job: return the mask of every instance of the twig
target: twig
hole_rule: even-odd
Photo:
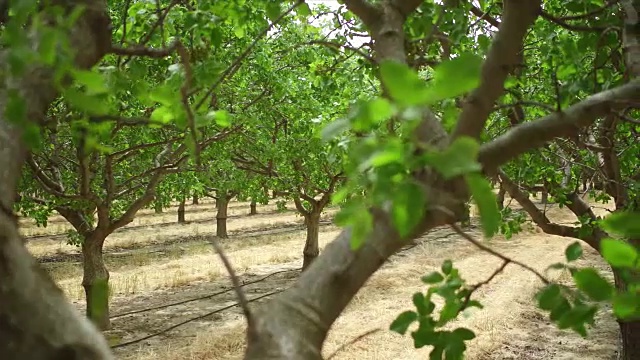
[[[255,330],[255,324],[253,316],[249,308],[248,303],[246,296],[243,291],[239,279],[226,255],[221,247],[215,238],[211,238],[210,241],[212,245],[218,254],[222,261],[229,275],[234,288],[234,290],[239,301],[238,305],[239,304],[247,320],[248,327],[248,331],[252,331]]]
[[[378,332],[382,330],[381,328],[377,328],[368,331],[356,337],[348,342],[343,344],[330,355],[325,359],[329,360],[334,357],[340,352],[349,346],[350,346],[368,336]]]
[[[498,252],[483,244],[479,241],[475,239],[470,235],[465,232],[456,224],[450,224],[450,227],[459,235],[480,249],[503,260],[503,261],[512,263],[517,265],[531,272],[537,276],[545,285],[551,282],[543,275],[536,270],[529,266],[523,263],[516,260],[510,258]]]
[[[466,308],[467,303],[468,304],[473,293],[481,287],[490,283],[498,274],[502,273],[508,264],[511,263],[511,260],[503,260],[502,265],[497,269],[485,280],[470,287],[469,292],[465,297],[462,308]]]

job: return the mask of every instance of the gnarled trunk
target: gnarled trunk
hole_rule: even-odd
[[[178,212],[178,223],[186,223],[185,214],[185,208],[186,198],[183,197],[180,202],[179,204],[177,214]]]
[[[303,253],[303,262],[302,271],[305,271],[318,256],[319,254],[319,224],[320,222],[321,210],[315,210],[305,215],[306,234],[306,238]]]
[[[228,238],[227,229],[227,212],[229,200],[226,194],[218,196],[216,203],[217,208],[216,221],[217,225],[216,230],[216,236],[220,238]]]
[[[255,200],[252,200],[250,204],[250,211],[249,215],[256,215],[257,213],[257,204]]]
[[[96,231],[84,238],[82,246],[83,262],[83,275],[82,286],[84,287],[86,298],[86,315],[99,329],[103,330],[110,329],[111,326],[109,316],[109,288],[108,284],[109,278],[109,273],[105,265],[103,255],[103,245],[106,238],[106,234]]]

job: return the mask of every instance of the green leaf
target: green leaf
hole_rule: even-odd
[[[23,97],[16,91],[8,91],[9,95],[7,104],[5,110],[5,115],[10,122],[14,124],[21,124],[27,120],[27,108],[26,103]]]
[[[555,308],[559,304],[563,298],[561,294],[560,287],[556,284],[550,284],[543,288],[537,295],[538,305],[541,309],[546,310],[551,310]]]
[[[103,95],[89,95],[74,89],[67,89],[64,93],[64,99],[71,105],[78,110],[94,115],[102,115],[108,113],[109,110],[108,103]]]
[[[321,134],[321,139],[326,142],[333,139],[347,130],[351,128],[351,122],[346,118],[340,118],[328,124],[322,129]]]
[[[601,225],[607,232],[619,234],[628,238],[640,238],[640,212],[617,212],[609,215],[602,220]]]
[[[480,218],[482,224],[485,237],[490,238],[499,231],[501,222],[501,215],[497,204],[496,197],[489,182],[484,177],[478,173],[466,174],[465,178],[467,185],[478,207]]]
[[[423,293],[418,292],[413,295],[412,299],[413,303],[416,307],[419,315],[424,316],[430,314],[433,310],[435,306],[432,302],[425,297]]]
[[[395,226],[402,238],[409,236],[422,219],[424,213],[425,201],[425,196],[421,188],[416,184],[410,182],[406,182],[397,187],[393,192],[392,219]]]
[[[578,288],[587,294],[592,299],[595,301],[603,301],[608,300],[612,297],[614,290],[613,286],[608,281],[601,277],[595,269],[591,268],[585,268],[577,271],[572,275]]]
[[[298,14],[305,17],[311,16],[312,12],[309,6],[306,2],[303,2],[296,10],[297,14]]]
[[[154,109],[150,116],[150,120],[156,122],[163,124],[167,124],[171,122],[171,121],[175,119],[175,115],[172,110],[172,109],[166,106],[161,106],[155,109]]]
[[[442,273],[446,274],[444,275],[449,275],[451,272],[453,268],[453,264],[451,260],[447,259],[442,263],[441,268]]]
[[[433,272],[429,274],[422,277],[421,276],[421,281],[427,284],[435,284],[440,282],[444,280],[444,277],[438,272]]]
[[[620,294],[616,294],[613,299],[613,310],[616,317],[621,319],[625,319],[640,314],[640,294],[624,293]]]
[[[281,12],[280,2],[278,1],[272,1],[267,4],[266,9],[267,14],[268,18],[272,21],[274,21],[280,16]]]
[[[483,61],[482,57],[472,53],[464,53],[453,59],[445,61],[438,65],[434,70],[434,85],[430,90],[429,102],[435,102],[443,99],[455,97],[467,92],[473,89],[479,85],[480,79],[481,69]]]
[[[406,65],[393,61],[385,61],[380,64],[380,73],[382,81],[392,99],[397,103],[403,106],[414,106],[424,103],[429,96],[429,92],[424,81],[420,78],[416,72],[411,69]]]
[[[23,140],[31,149],[36,150],[41,150],[43,145],[42,138],[41,129],[38,125],[28,122],[24,124],[22,136]]]
[[[223,110],[218,110],[213,112],[213,117],[217,125],[221,127],[228,127],[232,124],[231,123],[230,117],[227,111]]]
[[[622,240],[608,239],[603,239],[600,244],[600,253],[609,264],[614,267],[627,267],[631,268],[634,267],[638,259],[638,252],[634,246]]]
[[[58,33],[55,31],[44,31],[41,36],[38,51],[40,56],[40,60],[46,65],[53,65],[56,59],[57,52],[58,38]]]
[[[581,257],[583,253],[583,251],[580,243],[576,241],[567,247],[565,251],[565,256],[568,262],[574,261]]]
[[[460,137],[455,140],[448,148],[441,152],[429,152],[424,155],[424,159],[428,165],[432,166],[446,179],[450,179],[454,177],[481,170],[481,165],[476,161],[479,148],[478,142],[469,137]]]
[[[408,328],[413,322],[417,320],[417,313],[413,311],[405,311],[399,315],[392,323],[390,326],[390,330],[398,333],[404,335],[408,329]]]
[[[476,336],[474,332],[473,331],[466,328],[456,328],[452,333],[457,337],[462,340],[471,340],[475,338]]]
[[[71,74],[75,81],[86,88],[86,95],[96,95],[101,94],[108,93],[109,90],[105,82],[103,75],[92,71],[86,70],[72,70]]]

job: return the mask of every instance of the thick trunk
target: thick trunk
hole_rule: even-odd
[[[194,194],[192,198],[192,204],[194,205],[198,205],[199,203],[199,196],[196,194]]]
[[[256,215],[257,213],[257,204],[255,200],[252,200],[250,204],[250,214],[248,215]]]
[[[154,203],[154,210],[156,214],[162,213],[163,211],[162,203],[156,200]]]
[[[635,360],[640,359],[640,319],[636,318],[631,320],[617,320],[620,328],[620,348],[618,360]],[[616,288],[620,290],[625,291],[627,287],[626,283],[621,277],[618,272],[614,270],[614,276]]]
[[[178,212],[178,223],[186,223],[185,216],[185,208],[186,198],[182,197],[181,202],[179,204],[177,214]]]
[[[306,239],[304,248],[303,253],[303,262],[302,271],[305,271],[318,256],[319,254],[319,227],[321,211],[317,210],[319,211],[312,212],[305,216],[306,234]]]
[[[110,329],[111,326],[109,316],[109,288],[108,284],[109,278],[109,273],[105,265],[103,257],[103,246],[106,235],[95,231],[92,235],[84,239],[82,246],[83,262],[83,275],[82,286],[84,287],[86,296],[86,315],[99,329],[103,330]]]
[[[228,205],[229,201],[226,195],[220,195],[216,201],[217,210],[216,221],[217,225],[216,232],[216,236],[220,238],[228,238],[227,229],[227,213]]]

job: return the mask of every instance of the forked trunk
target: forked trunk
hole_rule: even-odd
[[[110,329],[111,325],[109,315],[109,273],[105,265],[103,257],[103,246],[106,236],[98,232],[95,232],[85,239],[82,245],[83,263],[83,275],[82,286],[84,287],[86,298],[86,315],[99,329],[104,330]]]
[[[216,221],[217,225],[216,230],[216,236],[220,238],[228,238],[227,229],[227,213],[228,205],[229,201],[226,195],[222,195],[218,197],[216,202],[217,210]]]
[[[178,223],[186,223],[185,214],[185,208],[186,198],[183,197],[180,202],[178,208]]]
[[[199,196],[196,194],[194,194],[192,198],[192,204],[194,205],[198,205],[199,203]]]
[[[250,204],[250,214],[248,215],[256,215],[257,213],[257,204],[255,200],[252,200]]]
[[[319,227],[321,211],[312,212],[305,216],[306,233],[306,237],[305,246],[303,252],[303,264],[302,271],[305,271],[318,256],[319,254]]]

